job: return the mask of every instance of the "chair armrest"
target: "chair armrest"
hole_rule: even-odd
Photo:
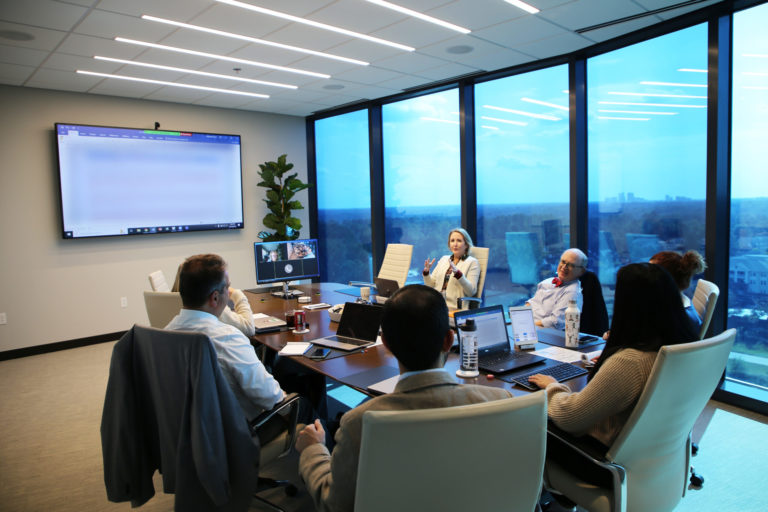
[[[350,286],[361,287],[367,286],[373,288],[375,288],[375,283],[373,283],[362,281],[349,281],[348,285]]]
[[[479,307],[482,303],[482,299],[474,297],[461,297],[457,299],[457,305],[461,309],[464,302],[469,303],[469,309],[475,309]]]
[[[297,431],[297,425],[299,414],[301,396],[297,393],[289,393],[283,400],[279,402],[271,409],[263,412],[249,423],[252,436],[256,436],[257,430],[269,420],[279,414],[285,418],[287,423],[287,433],[285,445],[281,453],[278,457],[283,457],[290,451],[295,442]]]

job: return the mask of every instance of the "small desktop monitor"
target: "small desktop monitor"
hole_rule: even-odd
[[[284,283],[284,293],[288,293],[287,298],[301,293],[290,292],[287,288],[287,282],[304,279],[308,279],[320,276],[316,239],[297,240],[272,242],[254,242],[254,252],[257,284]]]

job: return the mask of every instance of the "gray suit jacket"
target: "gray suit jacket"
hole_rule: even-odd
[[[319,511],[352,511],[354,507],[356,480],[361,439],[363,412],[370,410],[406,410],[458,406],[512,397],[507,390],[476,385],[459,385],[451,374],[444,372],[427,372],[413,375],[399,382],[393,393],[377,397],[348,412],[342,417],[340,427],[335,436],[336,444],[332,457],[325,445],[315,444],[305,449],[300,456],[299,471]]]

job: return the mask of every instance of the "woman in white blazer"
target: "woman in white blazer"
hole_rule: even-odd
[[[472,239],[464,228],[454,228],[449,235],[448,244],[451,254],[441,257],[434,269],[430,271],[436,259],[425,260],[423,272],[423,279],[425,284],[443,293],[448,307],[457,310],[457,299],[464,297],[470,297],[475,295],[480,274],[480,266],[477,259],[468,255],[473,244]]]

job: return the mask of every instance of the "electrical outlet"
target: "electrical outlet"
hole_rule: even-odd
[[[127,308],[127,297],[121,297],[120,302],[122,308]]]
[[[5,312],[1,312],[3,313],[0,313],[0,325],[2,325],[7,324],[7,316]]]

